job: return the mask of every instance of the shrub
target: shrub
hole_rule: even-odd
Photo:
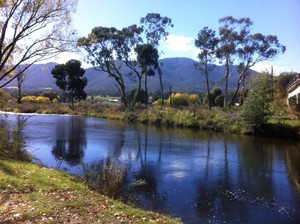
[[[218,87],[213,88],[210,92],[210,98],[211,106],[218,106],[222,107],[223,106],[223,102],[221,102],[222,100],[221,101],[222,94],[222,90]],[[203,103],[207,104],[208,102],[208,95],[206,92],[206,94],[203,100],[205,101]]]
[[[270,76],[266,74],[260,74],[253,79],[251,83],[251,91],[246,99],[241,112],[241,117],[242,121],[245,126],[245,128],[249,130],[249,132],[255,132],[259,130],[265,122],[267,118],[270,114],[269,108],[272,97],[272,84],[272,80]]]
[[[214,102],[215,104],[215,106],[222,107],[223,107],[224,103],[224,96],[222,95],[220,95],[216,97]]]
[[[37,103],[51,103],[50,99],[48,97],[42,96],[37,96],[39,97],[33,96],[24,96],[24,98],[23,96],[21,100],[22,102]]]
[[[10,129],[7,124],[7,120],[2,120],[0,126],[0,157],[3,158],[7,158],[27,161],[31,160],[31,156],[30,154],[26,152],[25,148],[26,144],[21,134],[21,131],[25,124],[25,120],[21,116],[16,126],[14,128]]]
[[[190,96],[189,94],[188,102],[189,100],[189,104],[194,104],[198,103],[199,99],[199,96],[196,94],[191,94]]]
[[[186,93],[174,93],[171,95],[172,96],[168,98],[167,103],[168,104],[170,105],[171,104],[174,106],[178,107],[183,106],[189,106],[190,104],[194,104],[198,102],[199,98],[200,97],[196,94],[192,94],[190,95]]]
[[[24,96],[23,98],[22,96],[21,102],[24,102],[35,103],[36,97],[37,96]]]
[[[11,96],[3,91],[4,90],[0,89],[0,108],[3,108],[8,100],[12,97]]]
[[[188,94],[184,93],[174,93],[176,94],[172,94],[172,105],[179,107],[180,106],[187,106],[189,105],[188,98]]]
[[[52,103],[57,104],[59,103],[58,99],[56,98],[54,98],[52,102]]]
[[[42,96],[38,96],[38,98],[37,96],[35,100],[36,102],[37,103],[51,103],[50,99],[48,97]]]
[[[195,118],[194,113],[188,110],[177,110],[177,111],[173,119],[176,121],[176,125],[182,127],[190,127],[195,126],[195,121],[194,123]]]

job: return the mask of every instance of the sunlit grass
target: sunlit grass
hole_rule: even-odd
[[[71,175],[35,164],[7,159],[6,160],[0,159],[0,222],[6,223],[23,223],[27,221],[38,223],[61,223],[67,220],[70,223],[134,223],[181,223],[177,220],[151,212],[146,212],[139,209],[136,209],[92,191],[83,183],[83,180]]]

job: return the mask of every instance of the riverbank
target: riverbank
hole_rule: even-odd
[[[208,130],[226,133],[242,134],[275,138],[300,139],[300,120],[295,117],[291,118],[288,112],[283,109],[272,114],[260,128],[254,131],[247,128],[241,121],[240,112],[241,108],[237,107],[233,107],[224,109],[219,107],[214,107],[209,111],[205,106],[197,105],[186,107],[172,107],[168,106],[162,107],[158,105],[150,105],[147,107],[141,106],[134,109],[136,110],[127,110],[121,105],[104,101],[86,100],[76,105],[75,110],[71,110],[67,104],[60,104],[24,103],[19,105],[13,104],[7,105],[3,110],[8,112],[25,113],[52,114],[59,114],[80,115],[84,116],[118,120],[129,122],[141,123],[154,125],[165,126],[175,128],[188,128],[200,130]]]
[[[141,123],[161,126],[165,126],[173,128],[186,128],[198,130],[206,130],[224,133],[229,133],[247,135],[260,136],[273,138],[294,139],[300,139],[300,120],[296,118],[291,119],[286,116],[289,114],[275,114],[269,117],[267,121],[258,129],[254,131],[247,128],[241,120],[240,113],[240,108],[236,107],[222,109],[224,108],[215,107],[210,110],[203,106],[180,107],[182,108],[165,106],[166,107],[151,105],[147,107],[140,107],[130,111],[115,105],[95,109],[88,104],[84,104],[77,108],[76,113],[85,116],[97,117],[109,119],[121,120],[126,122]]]
[[[157,213],[144,211],[140,209],[134,208],[117,201],[111,199],[88,189],[82,180],[74,176],[52,169],[28,162],[5,159],[0,159],[0,223],[180,223],[179,220],[170,218]]]

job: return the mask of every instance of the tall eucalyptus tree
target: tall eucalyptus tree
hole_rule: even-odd
[[[159,13],[148,13],[145,17],[141,18],[140,21],[144,30],[145,35],[147,42],[147,43],[151,44],[154,48],[158,48],[160,40],[164,39],[165,41],[170,33],[166,31],[168,27],[173,27],[172,21],[170,18],[161,16]],[[156,69],[158,73],[160,82],[161,95],[162,105],[164,105],[164,97],[163,99],[164,92],[162,80],[162,71],[160,66],[158,63],[158,67]]]
[[[230,66],[233,62],[237,53],[237,50],[242,43],[250,32],[249,27],[254,23],[248,18],[242,18],[236,19],[231,16],[220,18],[219,23],[223,24],[219,29],[219,45],[217,55],[218,57],[225,66],[225,80],[224,95],[224,99],[223,106],[226,107],[228,98],[228,84],[230,73]]]
[[[215,68],[215,64],[214,64],[216,56],[218,41],[219,41],[217,37],[216,36],[215,31],[212,30],[207,27],[204,27],[203,29],[199,31],[198,36],[198,37],[195,41],[195,45],[198,49],[199,47],[200,53],[198,54],[199,62],[196,66],[205,77],[207,91],[208,103],[209,110],[211,110],[212,102],[211,103],[209,73]]]
[[[266,36],[260,33],[250,34],[244,38],[242,44],[237,50],[238,55],[239,59],[239,63],[237,67],[237,71],[238,71],[240,75],[238,81],[235,91],[231,99],[230,104],[232,104],[242,84],[244,88],[245,80],[250,73],[250,69],[255,65],[260,62],[268,60],[273,58],[279,54],[284,53],[286,49],[286,47],[280,44],[277,36],[271,35]],[[242,103],[244,100],[244,89],[242,92]]]

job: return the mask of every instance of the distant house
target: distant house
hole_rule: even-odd
[[[287,88],[288,95],[287,102],[288,106],[289,104],[289,102],[290,98],[295,97],[296,97],[296,103],[299,104],[300,102],[300,73],[298,73],[290,82]]]

